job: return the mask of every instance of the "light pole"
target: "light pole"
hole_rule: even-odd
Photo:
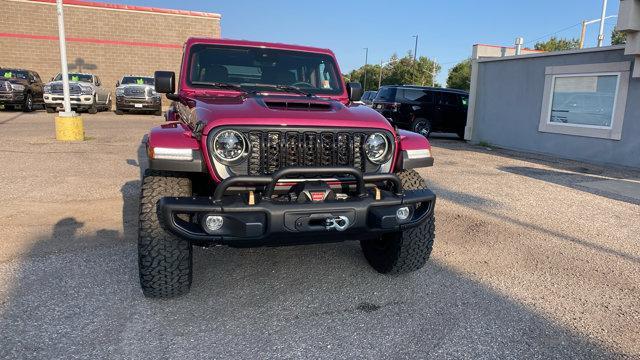
[[[366,91],[367,81],[367,69],[366,67],[368,63],[368,46],[367,48],[363,48],[365,51],[365,56],[364,75],[364,81],[363,90]]]
[[[582,26],[580,39],[579,43],[579,47],[581,50],[584,46],[584,44],[586,33],[586,29],[587,25],[593,24],[602,21],[602,19],[596,19],[592,20],[588,20],[590,21],[584,20],[582,22]],[[612,15],[604,17],[605,20],[610,18],[617,17],[617,15]]]
[[[603,0],[602,11],[600,20],[599,33],[598,38],[597,47],[601,47],[604,39],[604,33],[603,35],[604,29],[604,25],[606,13],[607,0]]]
[[[415,35],[411,36],[415,38],[414,52],[413,56],[414,54],[414,62],[416,61],[417,57],[417,50],[418,40],[418,36],[417,34]]]
[[[68,70],[66,48],[63,7],[62,0],[56,0],[57,10],[57,14],[59,33],[59,42],[61,65],[61,71],[63,86],[63,102],[64,112],[59,115],[65,117],[75,116],[75,114],[71,112],[70,101],[70,96],[68,76]]]
[[[382,58],[380,61],[380,68],[379,77],[378,88],[379,90],[381,86],[381,82],[382,76],[383,66],[397,61],[399,60],[395,59],[391,60],[387,62],[384,62],[383,64]]]
[[[57,140],[64,141],[84,141],[84,131],[82,118],[71,110],[67,60],[64,22],[63,5],[62,0],[56,0],[56,8],[59,32],[60,59],[61,63],[61,75],[63,86],[63,103],[64,111],[60,112],[55,118],[55,135]]]

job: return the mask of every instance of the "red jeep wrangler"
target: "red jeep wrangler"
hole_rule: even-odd
[[[155,72],[155,89],[174,102],[166,114],[168,123],[152,129],[146,138],[149,167],[142,180],[139,226],[139,270],[141,286],[145,295],[151,297],[172,297],[188,292],[192,279],[192,246],[228,245],[238,247],[360,240],[364,255],[373,268],[382,273],[402,273],[420,269],[429,258],[434,239],[434,214],[435,196],[414,169],[433,165],[430,145],[423,136],[394,128],[382,115],[367,107],[354,104],[363,94],[359,83],[344,83],[334,55],[330,50],[281,44],[213,39],[192,38],[186,41],[177,93],[175,73],[162,71]]]

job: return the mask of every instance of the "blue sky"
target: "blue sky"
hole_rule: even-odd
[[[412,35],[419,34],[418,54],[436,59],[444,67],[437,80],[444,84],[448,68],[470,55],[473,44],[478,43],[501,45],[512,45],[516,36],[524,36],[525,45],[532,47],[536,39],[545,40],[552,33],[579,23],[584,19],[595,19],[600,17],[602,0],[532,0],[524,1],[500,0],[380,1],[376,0],[362,1],[335,0],[313,1],[276,0],[268,1],[212,1],[182,0],[178,2],[165,0],[107,0],[106,2],[222,13],[222,37],[229,38],[292,43],[330,48],[335,52],[343,72],[347,72],[364,64],[365,58],[364,46],[369,48],[369,63],[377,63],[395,53],[403,55],[414,47]],[[592,24],[588,28],[585,47],[595,46],[599,24]],[[579,25],[555,35],[562,37],[579,37],[581,29]],[[615,18],[606,20],[605,44],[609,44],[609,35],[616,22]],[[619,1],[609,0],[607,15],[617,14]]]

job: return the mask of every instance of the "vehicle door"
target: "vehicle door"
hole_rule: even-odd
[[[460,99],[458,94],[447,92],[438,92],[438,100],[435,108],[436,116],[435,114],[434,131],[452,131],[455,129],[460,117],[459,109],[460,107]]]
[[[98,103],[102,103],[103,104],[107,102],[108,100],[108,93],[105,88],[102,84],[100,79],[98,76],[94,76],[94,83],[96,90],[96,99]]]
[[[433,93],[427,89],[411,88],[404,88],[403,97],[402,104],[403,102],[402,110],[409,123],[413,122],[414,119],[418,118],[422,118],[433,121],[434,111],[434,97]]]
[[[42,81],[37,73],[33,72],[29,72],[29,80],[33,98],[34,103],[42,103],[43,101],[43,85]]]

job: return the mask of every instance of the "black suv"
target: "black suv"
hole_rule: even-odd
[[[3,105],[5,109],[10,109],[19,108],[26,112],[32,111],[35,104],[44,104],[43,97],[43,84],[38,73],[29,70],[8,68],[0,68],[0,105]]]
[[[428,137],[433,132],[453,132],[463,139],[466,123],[468,104],[468,92],[452,89],[412,86],[394,86],[382,86],[373,102],[373,108],[382,114],[394,124],[401,128],[405,128]]]
[[[370,106],[372,105],[372,103],[376,96],[377,91],[365,91],[361,99],[361,100],[365,105]]]

